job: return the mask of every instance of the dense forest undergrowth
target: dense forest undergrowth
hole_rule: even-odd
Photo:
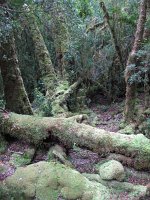
[[[5,200],[105,200],[150,200],[150,11],[150,4],[148,0],[119,1],[115,0],[96,1],[92,0],[70,0],[66,1],[62,0],[1,0],[0,5],[0,199]]]

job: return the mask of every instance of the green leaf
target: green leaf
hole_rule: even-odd
[[[25,0],[9,0],[9,4],[12,6],[17,7],[21,7],[25,2]]]

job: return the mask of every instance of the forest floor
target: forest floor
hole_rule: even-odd
[[[91,103],[90,108],[96,115],[97,117],[96,124],[95,124],[97,128],[98,128],[113,132],[117,132],[119,130],[119,126],[121,122],[123,119],[123,110],[124,104],[123,99],[117,99],[117,102],[109,104],[107,98],[101,95],[97,95],[99,96],[95,96],[93,100],[95,102]]]
[[[106,98],[100,95],[95,97],[93,101],[90,105],[90,109],[94,114],[96,116],[95,125],[98,128],[103,129],[114,132],[114,135],[119,129],[119,125],[123,118],[123,107],[124,103],[122,99],[118,99],[116,103],[109,104]],[[98,173],[96,166],[96,164],[100,162],[105,160],[105,157],[104,157],[85,149],[75,148],[73,149],[69,149],[67,153],[68,159],[73,165],[78,172],[85,173],[89,173],[91,174]],[[13,163],[12,155],[17,154],[22,156],[27,149],[31,149],[34,148],[30,146],[27,143],[14,140],[9,143],[5,152],[0,155],[0,166],[5,166],[5,171],[0,172],[0,181],[4,180],[8,176],[12,175],[16,171],[16,167]],[[126,172],[130,172],[125,181],[131,183],[135,185],[146,185],[150,183],[150,174],[147,172],[138,172],[133,169],[129,169],[125,167]],[[32,159],[28,164],[33,163],[44,160],[47,160],[47,156],[48,150],[50,146],[45,147],[47,148],[42,147],[38,150],[36,152]],[[122,191],[118,196],[113,196],[113,200],[119,199],[120,200],[128,200],[128,195]]]

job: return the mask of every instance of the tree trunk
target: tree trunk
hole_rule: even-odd
[[[53,38],[56,55],[57,64],[58,68],[57,72],[63,80],[66,79],[67,75],[66,70],[66,65],[64,61],[64,56],[68,49],[69,39],[70,39],[68,30],[67,23],[66,15],[63,9],[61,4],[57,1],[53,1],[52,5],[52,9],[50,10],[51,22],[51,34],[52,38]]]
[[[124,155],[128,157],[132,157],[133,161],[132,166],[139,170],[144,169],[150,169],[150,140],[145,137],[145,136],[141,134],[137,135],[127,135],[116,133],[110,132],[92,127],[91,126],[79,123],[76,121],[79,119],[81,120],[82,116],[70,118],[54,118],[42,117],[44,118],[39,117],[24,115],[20,115],[13,113],[1,113],[1,120],[0,129],[2,133],[7,134],[14,137],[25,140],[31,143],[38,145],[46,139],[56,139],[65,145],[69,147],[73,147],[75,145],[88,148],[100,154],[113,152],[115,153]]]
[[[81,85],[82,80],[80,77],[77,81],[70,86],[69,87],[66,91],[60,91],[60,94],[58,90],[58,94],[57,92],[52,96],[52,113],[53,115],[62,114],[62,113],[65,114],[65,113],[67,114],[69,110],[68,107],[68,102],[71,96],[72,95],[78,90],[80,83]],[[56,92],[57,90],[57,89],[56,87]]]
[[[127,63],[125,75],[126,87],[126,96],[125,109],[124,114],[125,112],[125,119],[128,123],[129,122],[134,119],[135,109],[136,90],[136,85],[135,81],[130,80],[131,77],[134,73],[135,68],[134,65],[136,65],[137,53],[140,49],[143,39],[144,30],[144,26],[146,21],[147,1],[148,0],[141,0],[140,9],[139,20],[138,18],[137,29],[135,34],[135,38],[131,53],[130,54]]]
[[[121,67],[122,71],[124,68],[124,64],[123,62],[121,50],[119,45],[117,39],[114,28],[112,27],[110,23],[110,19],[109,14],[104,3],[105,2],[100,2],[100,6],[102,9],[104,14],[104,18],[107,25],[108,25],[109,31],[111,35],[112,41],[115,48],[116,52],[118,56],[118,57]]]
[[[1,51],[1,59],[0,64],[2,77],[3,79],[4,91],[6,103],[6,109],[11,110],[9,111],[15,112],[21,114],[33,114],[33,113],[27,94],[24,85],[20,70],[18,65],[18,61],[16,52],[15,41],[13,34],[11,35],[10,35],[6,42],[2,42],[1,45],[0,49]]]
[[[42,35],[40,31],[34,15],[32,12],[27,11],[26,14],[27,23],[27,27],[29,28],[34,44],[35,54],[39,65],[39,69],[41,74],[41,78],[43,81],[46,88],[47,96],[50,97],[53,95],[54,89],[56,85],[57,81],[55,72],[54,67],[51,60],[49,52],[46,46]]]

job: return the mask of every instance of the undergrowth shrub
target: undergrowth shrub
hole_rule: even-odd
[[[52,108],[50,100],[36,88],[35,91],[34,95],[35,97],[34,96],[33,108],[35,112],[36,113],[43,116],[48,117],[52,116]]]

